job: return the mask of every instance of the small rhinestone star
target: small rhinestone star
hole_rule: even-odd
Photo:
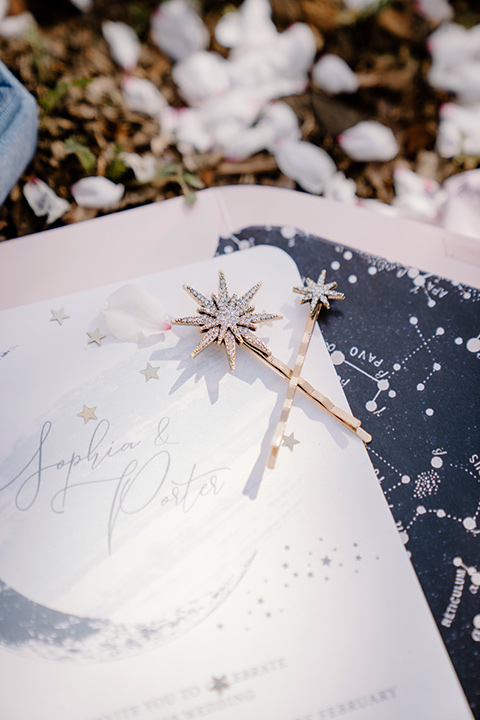
[[[253,313],[254,307],[248,303],[261,286],[261,282],[255,285],[239,298],[236,293],[229,295],[224,273],[219,271],[219,290],[218,295],[212,294],[210,300],[199,292],[188,285],[184,285],[185,290],[196,300],[199,306],[197,311],[200,315],[174,319],[171,324],[179,324],[200,326],[200,330],[206,333],[191,355],[192,359],[209,345],[216,340],[219,345],[224,342],[231,370],[235,370],[235,359],[236,343],[241,344],[245,342],[260,350],[268,356],[272,351],[254,334],[257,324],[271,320],[281,319],[281,315],[266,313]]]
[[[305,296],[300,303],[310,302],[310,315],[314,315],[317,309],[318,304],[323,305],[328,309],[330,306],[329,299],[344,299],[344,294],[334,290],[337,286],[337,282],[325,283],[326,271],[323,269],[316,284],[311,278],[306,278],[306,285],[303,287],[294,287],[293,291]]]

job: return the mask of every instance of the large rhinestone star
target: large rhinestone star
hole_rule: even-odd
[[[306,278],[306,285],[302,287],[294,287],[293,291],[304,295],[300,303],[310,302],[310,315],[313,316],[316,311],[320,309],[322,304],[328,309],[330,306],[329,299],[344,299],[344,294],[333,289],[337,287],[337,282],[325,283],[326,271],[322,270],[319,279],[315,282],[309,278]],[[320,307],[317,306],[320,302]]]
[[[268,356],[272,351],[254,333],[258,323],[277,319],[281,319],[282,315],[265,313],[253,313],[254,308],[249,302],[261,286],[261,282],[255,285],[239,298],[236,293],[229,295],[224,273],[220,269],[219,276],[219,288],[218,295],[212,294],[210,300],[189,285],[184,285],[185,290],[196,300],[199,306],[197,310],[199,315],[174,319],[171,324],[197,325],[206,334],[191,354],[192,359],[209,345],[216,340],[219,345],[224,342],[231,370],[235,370],[236,341],[240,344],[245,342],[260,350]]]

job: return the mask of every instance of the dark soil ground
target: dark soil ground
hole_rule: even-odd
[[[122,70],[113,61],[100,28],[104,19],[124,21],[136,29],[142,42],[142,53],[135,75],[153,81],[173,106],[183,105],[171,78],[171,61],[154,46],[149,37],[149,16],[158,4],[157,0],[126,1],[96,0],[94,10],[83,15],[67,0],[47,3],[36,0],[15,0],[12,4],[14,13],[28,7],[39,25],[23,39],[0,39],[0,57],[39,102],[39,140],[36,155],[0,210],[0,241],[46,229],[46,218],[37,218],[26,202],[21,188],[32,174],[47,182],[56,193],[73,203],[69,212],[54,225],[62,225],[93,217],[103,212],[77,207],[68,188],[85,175],[103,175],[127,187],[119,209],[134,207],[181,194],[183,172],[193,173],[205,186],[245,183],[295,187],[295,183],[280,172],[271,154],[264,152],[240,163],[227,163],[219,154],[181,156],[174,145],[165,147],[158,141],[159,127],[157,120],[129,111],[123,103],[121,89]],[[303,139],[319,145],[332,156],[340,170],[356,180],[359,197],[389,201],[393,198],[392,169],[397,162],[440,182],[457,172],[477,167],[478,158],[441,159],[435,152],[439,105],[452,97],[429,86],[426,75],[430,62],[425,40],[435,27],[417,14],[409,0],[390,3],[374,13],[355,18],[346,14],[340,0],[272,0],[274,22],[281,31],[294,21],[308,22],[316,35],[318,52],[332,52],[342,57],[360,77],[361,89],[353,96],[330,97],[312,87],[302,95],[285,98],[299,116]],[[389,163],[358,163],[349,159],[334,141],[339,132],[361,120],[373,118],[392,128],[401,148],[397,159]],[[120,151],[142,153],[154,151],[166,169],[155,181],[141,186],[118,158]],[[213,39],[213,29],[220,15],[235,5],[217,0],[204,0],[201,7],[202,17],[212,32],[212,49],[227,54]],[[480,22],[480,7],[477,0],[454,0],[455,21],[470,26]]]

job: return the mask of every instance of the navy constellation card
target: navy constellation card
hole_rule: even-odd
[[[386,498],[475,716],[480,719],[480,442],[478,415],[480,404],[480,291],[400,264],[334,244],[291,227],[249,227],[220,240],[216,254],[226,254],[263,244],[281,247],[294,259],[302,276],[317,280],[322,268],[327,270],[327,282],[337,281],[339,290],[345,293],[345,301],[334,303],[331,310],[320,314],[319,325],[353,412],[373,437],[368,451]]]

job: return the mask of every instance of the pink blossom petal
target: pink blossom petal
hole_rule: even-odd
[[[444,182],[443,187],[446,193],[446,201],[442,211],[441,224],[446,229],[473,237],[480,238],[480,169],[464,172],[448,179]]]
[[[141,50],[141,46],[138,38],[134,30],[129,26],[121,22],[105,21],[102,24],[102,31],[106,41],[109,45],[112,56],[119,65],[126,71],[130,72],[136,68]]]
[[[177,63],[173,69],[172,76],[182,96],[190,106],[199,106],[210,98],[215,97],[227,91],[230,85],[228,69],[228,62],[217,53],[202,51],[196,53]]]
[[[324,192],[336,170],[335,163],[325,151],[310,143],[292,139],[288,139],[277,145],[274,151],[275,159],[280,170],[286,175],[297,182],[300,186],[309,192],[316,194]]]
[[[439,189],[439,184],[435,181],[429,178],[420,175],[408,168],[401,166],[396,166],[393,172],[393,178],[396,196],[408,195],[412,194],[425,196],[431,198],[435,197]]]
[[[473,28],[469,30],[458,24],[450,22],[444,23],[430,35],[427,42],[427,46],[432,57],[434,66],[446,69],[453,69],[457,66],[475,58],[479,50],[479,41],[478,32]]]
[[[368,9],[372,9],[380,4],[380,0],[344,0],[344,5],[350,10],[354,12],[362,12]]]
[[[71,191],[76,203],[81,207],[99,209],[108,209],[117,206],[123,196],[125,189],[123,185],[114,183],[104,177],[99,176],[94,178],[93,176],[84,178],[78,181],[71,186]]]
[[[160,50],[176,61],[183,59],[196,52],[204,49],[209,45],[210,37],[207,29],[200,17],[193,8],[192,4],[186,0],[169,0],[160,5],[152,16],[151,25],[152,39]]]
[[[30,12],[25,12],[14,16],[7,16],[0,20],[0,37],[11,39],[21,37],[31,28],[35,26],[36,24],[34,17]]]
[[[122,81],[122,89],[125,103],[130,110],[155,117],[158,117],[162,110],[169,106],[163,95],[151,81],[131,76],[125,76]]]
[[[183,154],[187,154],[195,151],[201,153],[205,153],[212,149],[214,142],[213,136],[206,123],[201,110],[193,108],[186,108],[177,114],[177,123],[175,129],[175,133],[177,140],[177,144],[179,151]]]
[[[437,199],[429,197],[426,195],[419,195],[412,193],[408,193],[395,198],[391,204],[399,211],[399,216],[418,221],[430,223],[437,223],[440,211],[440,204]]]
[[[127,285],[118,289],[107,298],[107,308],[102,311],[102,315],[111,334],[118,339],[124,341],[142,343],[159,336],[165,331],[171,329],[171,325],[167,322],[164,309],[158,299],[138,286],[134,285]]]
[[[50,224],[62,217],[70,209],[70,203],[56,195],[54,191],[44,182],[37,178],[33,178],[24,185],[23,191],[29,205],[37,216],[42,216],[47,215],[47,223]]]
[[[417,12],[434,23],[440,23],[446,21],[451,20],[454,14],[453,9],[447,0],[416,0],[415,5]]]
[[[358,207],[363,207],[373,211],[379,214],[389,217],[399,217],[401,214],[398,208],[394,207],[393,206],[374,199],[359,199],[357,203]]]
[[[397,155],[399,148],[394,135],[390,129],[378,122],[374,121],[363,121],[343,132],[338,138],[338,142],[346,154],[354,160],[359,161],[388,161],[392,159]]]
[[[342,93],[354,93],[358,90],[359,84],[356,74],[351,69],[344,60],[337,56],[332,54],[326,54],[317,61],[312,70],[312,77],[316,85],[321,89],[331,94]]]
[[[459,101],[466,104],[473,103],[480,101],[480,59],[474,59],[457,64],[454,68],[447,69],[439,65],[434,64],[429,71],[427,76],[430,83],[433,87],[453,92],[457,95]]]
[[[336,172],[328,183],[324,196],[329,199],[348,204],[353,204],[357,201],[356,194],[357,188],[355,180],[346,177],[343,172]]]
[[[303,23],[294,23],[284,32],[278,36],[277,45],[279,49],[279,63],[276,67],[280,75],[287,78],[296,79],[305,78],[313,63],[316,53],[316,40],[312,31],[309,26]]]

